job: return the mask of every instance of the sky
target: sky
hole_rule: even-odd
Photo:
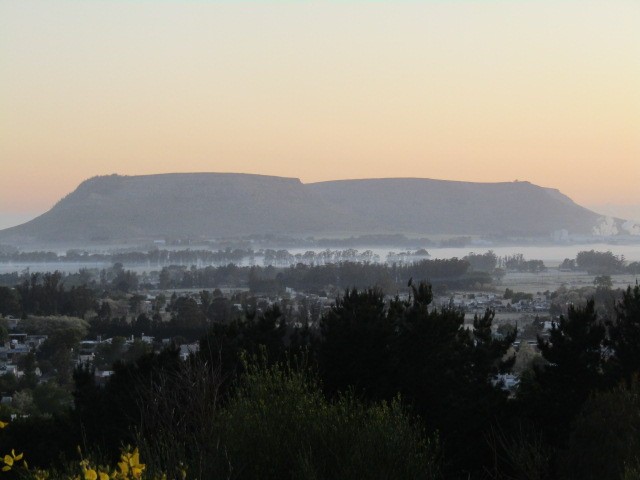
[[[307,182],[349,178],[416,177],[485,182],[524,180],[558,189],[582,205],[623,206],[640,211],[640,1],[486,0],[392,1],[302,1],[0,0],[0,227],[18,223],[44,212],[88,177],[115,173],[128,175],[177,172],[240,172],[295,177]]]

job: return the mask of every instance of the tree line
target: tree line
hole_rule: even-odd
[[[632,478],[639,467],[638,404],[640,361],[640,287],[627,288],[611,316],[598,316],[592,300],[583,307],[572,307],[553,326],[548,336],[537,339],[542,360],[523,374],[515,394],[504,389],[499,378],[512,366],[514,331],[502,336],[492,335],[493,311],[476,316],[471,327],[464,324],[464,313],[451,308],[433,308],[431,284],[409,282],[410,298],[386,300],[379,288],[349,288],[321,318],[317,329],[307,323],[289,324],[279,306],[213,324],[200,343],[200,351],[186,363],[180,361],[176,349],[144,354],[134,362],[116,362],[114,375],[104,388],[96,384],[91,370],[79,369],[75,374],[74,409],[49,419],[30,418],[16,423],[0,441],[32,453],[33,461],[51,465],[59,461],[44,444],[47,434],[56,439],[59,451],[71,455],[81,438],[95,450],[116,455],[124,442],[140,445],[160,471],[176,472],[185,465],[202,478],[304,478],[310,474],[322,479],[359,471],[358,478]]]

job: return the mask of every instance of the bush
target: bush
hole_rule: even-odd
[[[640,478],[631,476],[632,471],[638,472],[640,441],[638,434],[640,430],[640,386],[635,380],[629,388],[622,386],[610,391],[595,394],[585,404],[575,423],[575,427],[571,435],[565,464],[566,476],[570,478],[583,479],[612,479],[621,478],[626,472],[627,478]]]
[[[235,478],[316,478],[405,479],[434,478],[438,477],[436,441],[425,438],[418,426],[402,409],[399,400],[367,406],[349,393],[330,403],[324,398],[317,379],[306,371],[297,370],[282,364],[269,367],[254,363],[247,367],[247,371],[226,407],[220,413],[220,442],[228,456],[229,473]]]

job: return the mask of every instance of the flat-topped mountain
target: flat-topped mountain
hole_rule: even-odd
[[[565,229],[573,233],[591,233],[601,216],[575,203],[568,197],[553,189],[540,187],[526,182],[480,183],[410,178],[392,178],[386,179],[347,180],[316,183],[306,186],[315,194],[336,207],[347,206],[353,215],[383,225],[394,225],[392,230],[427,233],[502,235],[531,237],[536,236],[545,236],[556,230]]]
[[[173,237],[207,238],[276,233],[296,235],[371,233],[394,233],[545,236],[556,230],[565,229],[572,233],[589,233],[602,217],[578,205],[556,190],[536,186],[526,182],[498,183],[476,183],[407,178],[332,181],[304,185],[299,179],[246,174],[190,173],[135,176],[112,175],[90,178],[56,204],[51,210],[25,224],[0,231],[0,242],[12,244],[95,241],[111,241]]]
[[[27,223],[0,232],[0,239],[18,239],[41,241],[150,239],[169,237],[208,237],[280,232],[285,233],[314,232],[329,229],[334,223],[346,228],[349,223],[339,224],[331,214],[332,208],[311,195],[299,179],[255,175],[215,173],[190,173],[135,176],[122,176],[116,175],[95,177],[81,183],[76,190],[57,203],[51,210]]]

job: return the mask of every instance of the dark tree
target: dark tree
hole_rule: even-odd
[[[452,309],[438,310],[430,307],[432,297],[431,286],[423,282],[415,287],[410,280],[412,296],[406,301],[396,298],[387,304],[379,290],[348,290],[321,322],[322,335],[319,347],[320,374],[326,388],[331,393],[355,388],[356,392],[372,400],[389,399],[398,394],[422,417],[428,430],[441,432],[452,474],[464,475],[482,466],[488,458],[488,446],[481,440],[506,401],[506,394],[492,384],[495,375],[507,367],[501,360],[513,340],[513,336],[500,340],[493,339],[490,329],[494,313],[488,312],[482,317],[476,317],[473,332],[463,328],[465,313]]]
[[[8,316],[6,315],[20,316],[22,311],[21,308],[21,300],[18,292],[16,289],[7,287],[0,286],[0,316]]]
[[[597,317],[593,300],[589,300],[584,308],[569,307],[567,317],[561,316],[558,324],[554,323],[548,339],[538,338],[538,345],[547,365],[537,367],[532,377],[524,379],[519,395],[525,412],[545,430],[550,441],[557,444],[565,441],[573,419],[590,394],[607,386],[607,379],[604,374],[606,366],[606,352],[604,348],[605,334],[605,326]]]
[[[390,349],[394,333],[394,326],[386,312],[384,296],[380,290],[374,289],[359,291],[354,288],[346,291],[343,297],[338,299],[327,315],[322,318],[320,323],[322,340],[319,346],[319,366],[326,390],[332,393],[354,387],[359,394],[363,391],[375,397],[386,396],[389,391],[389,370],[391,366]]]
[[[613,353],[611,364],[615,375],[621,376],[628,382],[636,375],[640,373],[640,288],[637,284],[632,290],[629,286],[615,309],[615,319],[609,324],[609,339],[607,343]]]

